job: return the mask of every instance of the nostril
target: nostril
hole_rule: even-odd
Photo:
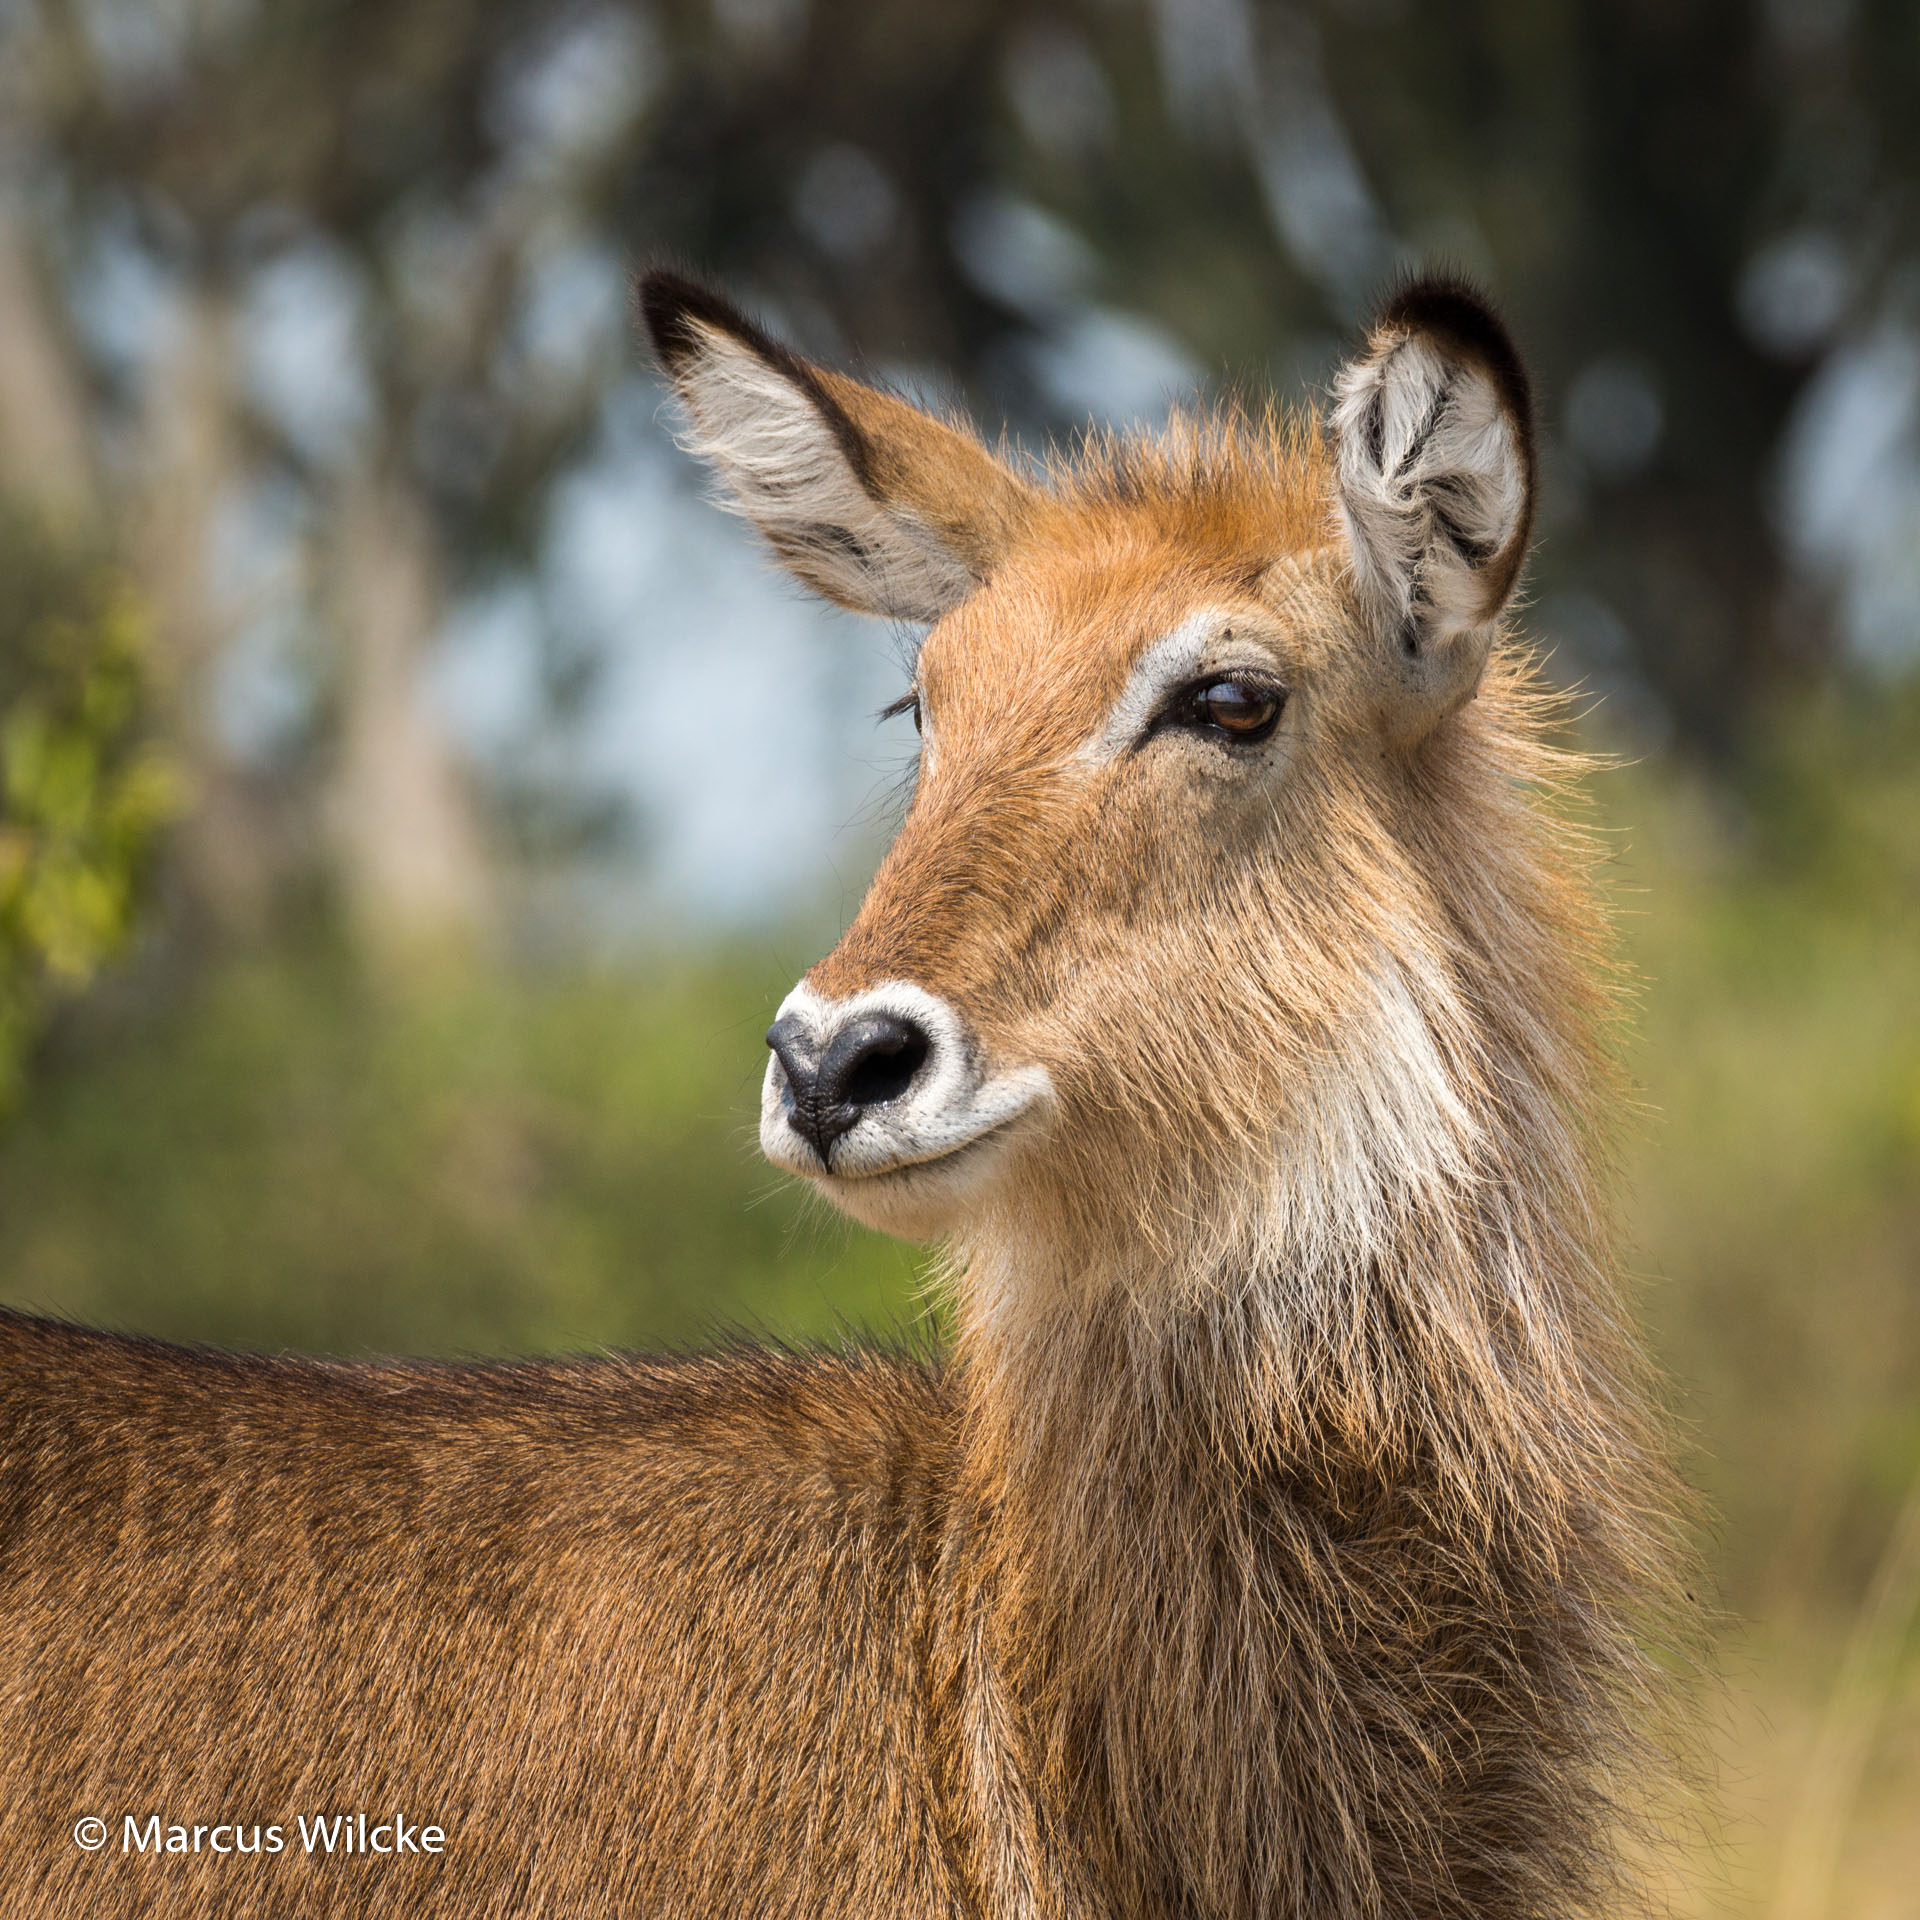
[[[893,1101],[905,1093],[929,1055],[927,1036],[916,1031],[892,1040],[880,1042],[854,1063],[845,1080],[843,1098],[847,1104],[863,1107]]]
[[[834,1038],[819,1066],[818,1081],[821,1100],[852,1112],[898,1099],[907,1091],[933,1050],[930,1036],[916,1023],[890,1013],[875,1011],[864,1014],[844,1027]]]

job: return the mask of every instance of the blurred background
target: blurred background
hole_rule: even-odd
[[[629,269],[665,257],[714,276],[804,348],[1041,444],[1094,419],[1152,424],[1177,399],[1232,385],[1315,399],[1371,295],[1404,262],[1450,263],[1496,292],[1535,364],[1543,401],[1545,495],[1529,622],[1616,767],[1593,784],[1643,1004],[1623,1186],[1634,1269],[1708,1505],[1725,1692],[1702,1700],[1722,1775],[1663,1870],[1675,1912],[1803,1919],[1920,1914],[1920,17],[1910,0],[312,0],[0,0],[0,1297],[112,1325],[273,1348],[471,1352],[686,1343],[735,1326],[823,1336],[922,1318],[914,1255],[809,1212],[756,1160],[753,1113],[770,1008],[851,910],[898,810],[912,736],[872,716],[902,688],[911,638],[808,605],[764,567],[677,452],[627,323]]]

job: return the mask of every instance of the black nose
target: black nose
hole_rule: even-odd
[[[766,1039],[785,1071],[792,1099],[792,1123],[827,1162],[832,1145],[857,1123],[867,1109],[896,1099],[905,1093],[933,1049],[929,1034],[912,1020],[876,1010],[860,1014],[833,1032],[824,1049],[816,1052],[814,1041],[794,1014],[780,1019],[768,1031]]]

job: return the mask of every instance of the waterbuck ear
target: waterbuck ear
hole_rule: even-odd
[[[845,607],[909,621],[930,624],[985,580],[1026,515],[1031,491],[969,433],[892,396],[796,357],[711,291],[670,273],[652,272],[640,279],[637,300],[655,352],[669,376],[692,428],[686,444],[715,468],[740,512],[752,520],[784,563],[805,583]]]
[[[1337,376],[1333,414],[1340,506],[1364,614],[1385,665],[1384,715],[1388,733],[1408,745],[1473,696],[1480,682],[1499,618],[1512,597],[1526,554],[1534,512],[1535,472],[1530,389],[1520,357],[1499,319],[1474,291],[1451,281],[1428,279],[1412,283],[1389,299],[1370,328],[1366,349]]]

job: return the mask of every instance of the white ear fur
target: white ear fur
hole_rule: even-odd
[[[1458,288],[1418,286],[1399,296],[1373,332],[1367,351],[1339,374],[1332,420],[1337,447],[1338,497],[1364,617],[1387,650],[1390,729],[1412,739],[1471,696],[1479,683],[1498,620],[1516,585],[1532,520],[1533,486],[1529,399],[1519,361],[1497,320],[1478,300]]]
[[[978,584],[964,562],[903,505],[879,501],[864,483],[847,442],[854,429],[826,411],[832,405],[740,338],[696,318],[691,324],[697,339],[674,365],[675,382],[690,425],[682,444],[713,467],[726,486],[729,506],[753,521],[783,561],[818,591],[858,611],[931,624]]]

